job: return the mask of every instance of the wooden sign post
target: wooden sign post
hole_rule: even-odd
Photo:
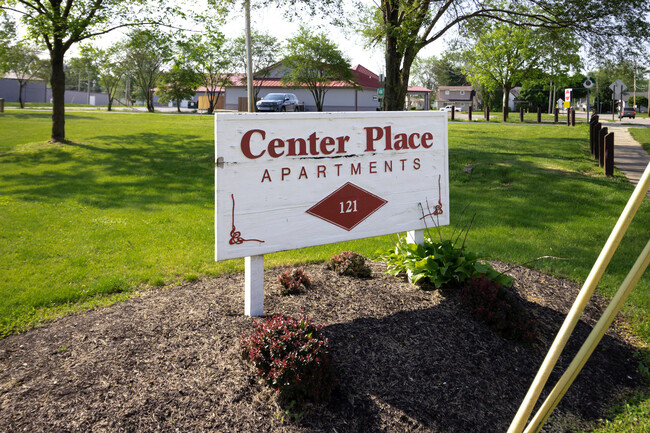
[[[255,316],[263,315],[263,254],[407,231],[410,241],[422,243],[425,227],[433,225],[428,218],[434,217],[439,225],[449,225],[448,144],[446,112],[284,113],[218,113],[215,117],[215,259],[222,260],[245,257],[245,314]]]

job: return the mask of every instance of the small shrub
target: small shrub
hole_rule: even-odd
[[[306,402],[323,402],[328,400],[336,384],[333,371],[327,338],[322,335],[322,325],[314,325],[304,313],[304,308],[298,319],[280,315],[254,322],[254,332],[249,337],[241,336],[241,355],[243,359],[251,361],[257,373],[268,385],[279,392],[281,402],[286,405],[294,400],[299,408]]]
[[[287,295],[301,293],[304,289],[308,289],[311,285],[311,280],[302,267],[296,268],[284,270],[281,275],[277,279],[281,286],[280,291],[282,295]]]
[[[362,278],[370,278],[372,274],[370,267],[366,264],[366,260],[362,255],[352,251],[345,251],[337,255],[334,255],[327,264],[327,268],[335,271],[340,275]]]
[[[536,330],[532,321],[528,319],[523,306],[515,294],[502,285],[483,275],[471,277],[461,289],[459,299],[469,310],[474,319],[482,322],[506,338],[513,340],[531,343],[536,340]]]
[[[479,255],[468,251],[464,246],[456,247],[452,241],[433,242],[430,238],[425,238],[423,245],[408,243],[403,239],[399,240],[394,249],[382,253],[381,258],[386,260],[388,268],[387,273],[394,275],[405,273],[412,283],[420,283],[424,289],[431,285],[436,289],[444,287],[455,287],[462,286],[469,278],[482,275],[504,286],[511,286],[514,279],[498,272],[488,263],[480,262]]]

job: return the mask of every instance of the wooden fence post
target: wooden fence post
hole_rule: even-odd
[[[576,117],[575,119],[576,114],[575,112],[575,108],[571,109],[571,126],[575,126],[576,122]]]
[[[537,109],[537,123],[541,123],[541,107],[538,106]]]
[[[520,122],[524,123],[524,109],[522,105],[520,108]]]
[[[469,121],[472,121],[472,105],[470,105],[468,109],[468,117]]]
[[[455,120],[455,106],[452,105],[451,108],[451,119],[452,121]]]
[[[486,106],[484,112],[484,117],[487,122],[489,122],[490,111],[488,106]]]
[[[606,176],[613,176],[614,168],[614,133],[612,132],[607,134],[605,138],[604,154],[604,170]]]
[[[606,127],[602,127],[599,133],[598,149],[599,153],[598,157],[599,165],[600,167],[604,167],[604,157],[605,157],[604,153],[605,137],[608,133],[608,128]]]
[[[556,123],[557,124],[559,120],[559,110],[556,106],[554,109],[554,123]]]
[[[602,128],[602,124],[598,122],[595,126],[594,131],[594,149],[593,155],[595,160],[599,161],[599,142],[600,132]]]

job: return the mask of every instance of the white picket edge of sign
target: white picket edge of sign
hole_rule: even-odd
[[[335,113],[241,113],[216,114],[215,120],[215,260],[245,257],[245,315],[256,316],[263,315],[263,255],[267,253],[406,231],[408,241],[423,244],[426,214],[434,215],[439,225],[449,225],[448,138],[446,113],[430,112],[341,112]]]

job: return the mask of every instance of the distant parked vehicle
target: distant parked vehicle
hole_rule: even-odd
[[[276,112],[293,111],[299,111],[299,102],[297,97],[291,93],[269,93],[261,100],[256,103],[257,109],[259,111],[272,111]]]
[[[636,115],[635,109],[632,107],[624,107],[619,113],[619,119],[621,119],[624,117],[629,117],[633,119],[635,118],[635,113]]]
[[[445,111],[449,112],[452,111],[452,108],[455,108],[456,113],[461,111],[461,109],[460,107],[456,107],[449,105],[445,107],[439,109],[439,111]]]

